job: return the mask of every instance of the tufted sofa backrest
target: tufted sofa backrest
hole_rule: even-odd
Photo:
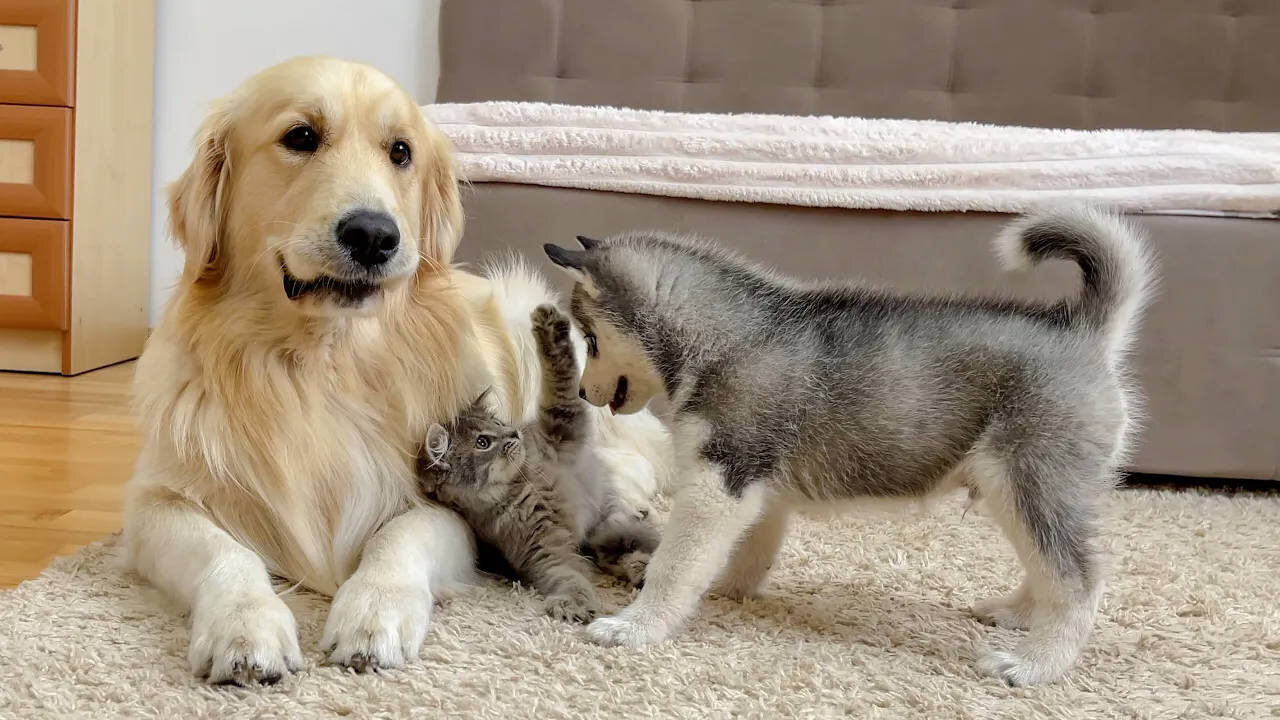
[[[443,0],[439,101],[528,100],[686,111],[753,112],[934,119],[1077,128],[1121,127],[1280,130],[1280,0]]]

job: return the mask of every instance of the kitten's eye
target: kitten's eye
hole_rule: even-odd
[[[405,141],[397,140],[390,147],[388,155],[390,160],[396,165],[402,167],[407,166],[411,160],[411,150],[409,146]]]
[[[587,348],[588,354],[592,357],[598,357],[598,344],[596,336],[590,333],[588,333],[583,335]]]
[[[491,439],[487,436],[479,436],[476,440],[475,444],[477,449],[485,450],[489,448],[491,444]]]
[[[319,135],[313,128],[307,125],[300,125],[292,128],[281,138],[280,143],[290,150],[300,153],[314,153],[319,146]]]

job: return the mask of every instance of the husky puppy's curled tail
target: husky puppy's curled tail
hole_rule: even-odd
[[[1027,215],[1010,223],[996,238],[996,253],[1007,270],[1024,269],[1051,257],[1075,262],[1081,268],[1084,290],[1077,298],[1065,302],[1070,324],[1099,337],[1109,357],[1116,359],[1128,352],[1140,314],[1150,299],[1155,283],[1154,262],[1139,230],[1117,213],[1092,207],[1069,207]]]

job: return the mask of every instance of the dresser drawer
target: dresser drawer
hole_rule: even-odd
[[[68,106],[74,104],[74,84],[72,80],[75,54],[75,0],[0,0],[0,103],[13,103]]]
[[[65,108],[11,105],[0,105],[0,216],[14,216],[59,219],[70,219],[72,151],[72,110]]]
[[[69,222],[7,218],[0,218],[0,328],[49,329],[67,330],[68,326],[69,238]]]

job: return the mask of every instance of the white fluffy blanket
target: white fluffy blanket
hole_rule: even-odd
[[[1271,216],[1280,211],[1280,133],[1226,133],[1182,130],[1162,131],[1125,130],[1079,131],[926,121],[772,115],[675,113],[537,103],[489,102],[427,105],[425,112],[456,144],[464,177],[472,182],[495,181],[727,201],[887,210],[1021,212],[1046,202],[1089,201],[1106,203],[1134,212],[1180,211]]]

